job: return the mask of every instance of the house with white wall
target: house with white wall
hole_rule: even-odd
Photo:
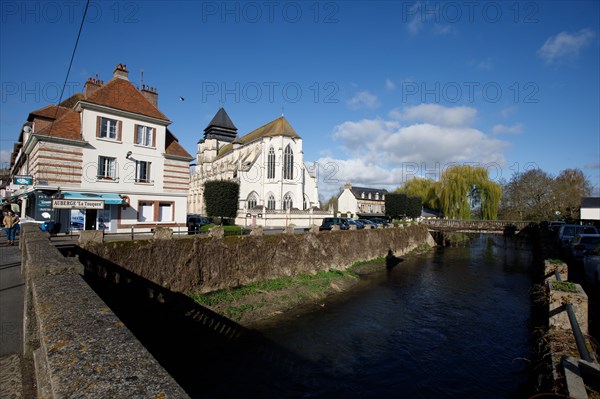
[[[580,220],[596,221],[600,221],[600,197],[583,197],[581,201],[580,216]]]
[[[179,143],[168,127],[171,122],[158,108],[158,91],[146,85],[138,88],[129,81],[126,66],[120,63],[114,70],[112,79],[106,83],[96,78],[87,79],[83,93],[79,93],[58,105],[50,105],[31,112],[19,135],[11,161],[12,176],[28,177],[23,185],[15,184],[10,199],[21,203],[22,215],[42,222],[48,215],[56,222],[61,224],[61,231],[80,229],[104,229],[109,232],[124,232],[134,229],[149,230],[160,226],[185,229],[189,180],[189,163],[193,158]]]
[[[373,217],[385,217],[385,197],[388,191],[384,189],[377,189],[353,186],[349,183],[344,186],[343,191],[338,198],[338,211],[343,215],[350,215],[355,218],[362,217],[366,218]]]
[[[188,208],[190,213],[205,214],[205,207],[203,193],[205,181],[214,180],[233,180],[239,183],[240,188],[237,217],[234,223],[244,226],[282,227],[293,224],[298,227],[308,227],[314,224],[320,225],[323,218],[329,213],[320,210],[315,166],[306,165],[303,158],[302,139],[295,131],[287,120],[282,116],[239,138],[236,128],[224,108],[220,108],[205,130],[203,139],[199,140],[195,172],[191,176],[189,203]]]

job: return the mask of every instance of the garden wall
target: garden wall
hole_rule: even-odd
[[[184,292],[207,292],[244,285],[253,282],[304,273],[312,273],[323,270],[344,269],[356,262],[386,256],[390,251],[398,257],[423,244],[435,245],[426,226],[416,225],[403,228],[339,231],[297,234],[255,235],[236,237],[213,238],[200,236],[179,239],[109,242],[105,243],[89,242],[81,245],[84,249],[173,291]]]

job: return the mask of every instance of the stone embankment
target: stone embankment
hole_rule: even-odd
[[[88,285],[82,277],[83,267],[76,258],[66,258],[50,243],[47,233],[41,232],[37,226],[24,224],[21,231],[22,266],[25,283],[24,360],[34,364],[38,398],[58,398],[77,397],[100,398],[118,397],[125,398],[184,398],[188,395],[159,364]]]
[[[426,226],[416,225],[410,227],[365,230],[313,232],[301,234],[255,235],[232,237],[198,237],[177,240],[165,239],[106,243],[90,242],[81,245],[86,250],[92,253],[173,291],[185,293],[196,292],[206,292],[237,287],[254,282],[307,273],[330,270],[343,270],[356,262],[382,257],[391,254],[401,256],[423,244],[436,245]]]
[[[566,281],[569,273],[567,264],[553,260],[544,260],[545,288],[545,300],[548,304],[548,329],[544,337],[551,358],[553,386],[553,391],[568,393],[569,397],[577,399],[587,399],[589,393],[597,396],[600,379],[600,366],[594,356],[593,347],[589,341],[588,318],[588,297],[581,285]],[[589,391],[587,385],[594,386],[593,390]],[[581,337],[578,343],[576,336]],[[595,380],[595,385],[589,382]]]

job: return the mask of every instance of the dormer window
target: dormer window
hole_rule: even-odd
[[[378,200],[379,200],[379,193],[376,193],[375,195],[375,199]]]
[[[155,140],[156,132],[155,128],[147,127],[149,126],[136,125],[135,138],[135,144],[151,147],[155,147]]]
[[[368,197],[369,200],[372,199],[372,194],[370,193],[369,192]]]

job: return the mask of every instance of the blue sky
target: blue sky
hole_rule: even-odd
[[[469,162],[485,166],[493,179],[509,179],[512,173],[538,167],[554,175],[567,168],[581,168],[600,194],[600,16],[598,1],[505,2],[301,1],[285,2],[91,1],[64,97],[82,90],[85,79],[95,75],[108,82],[117,63],[127,64],[130,80],[139,86],[143,70],[144,82],[159,89],[159,107],[173,122],[170,127],[186,150],[195,156],[196,145],[209,121],[222,103],[242,135],[284,114],[303,139],[305,161],[318,163],[320,195],[327,198],[346,182],[364,186],[394,188],[413,176],[434,177],[450,164]],[[85,5],[85,1],[1,2],[0,71],[1,90],[0,161],[5,163],[21,126],[30,111],[58,101]]]

